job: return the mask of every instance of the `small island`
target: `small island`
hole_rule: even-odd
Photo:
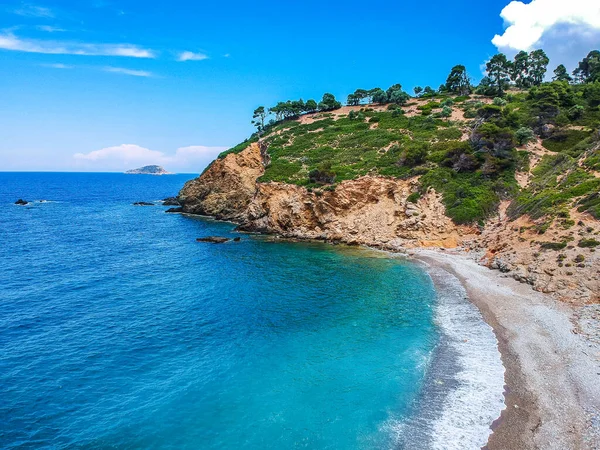
[[[129,174],[137,174],[158,175],[166,175],[172,173],[167,171],[162,167],[157,165],[148,165],[135,169],[129,170],[124,173]]]

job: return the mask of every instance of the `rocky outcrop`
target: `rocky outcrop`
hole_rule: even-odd
[[[181,206],[180,202],[178,201],[177,197],[169,197],[162,200],[163,207],[164,206]]]
[[[353,244],[362,244],[397,250],[401,248],[421,246],[457,247],[461,235],[473,230],[460,229],[444,214],[445,210],[438,195],[432,189],[415,204],[407,201],[408,196],[417,188],[417,179],[403,180],[367,176],[361,178],[340,183],[333,191],[325,190],[308,191],[305,187],[278,183],[258,184],[256,195],[250,203],[240,228],[244,230],[275,233],[288,237],[316,239]]]
[[[133,205],[136,206],[155,206],[154,203],[147,202],[143,201],[138,201],[140,202],[134,202]]]
[[[224,158],[215,160],[208,169],[198,178],[187,182],[179,193],[178,200],[181,204],[184,212],[194,214],[212,216],[219,219],[239,221],[246,219],[246,211],[257,190],[257,178],[264,173],[264,166],[265,160],[261,153],[260,144],[253,144],[239,154],[229,154]]]
[[[418,179],[405,180],[368,176],[340,183],[334,190],[322,189],[309,190],[304,187],[280,183],[260,183],[256,181],[264,172],[264,167],[268,162],[265,149],[259,144],[253,144],[239,154],[231,154],[214,162],[199,178],[186,183],[178,198],[184,212],[211,216],[239,223],[242,230],[279,234],[283,236],[307,239],[317,239],[354,244],[364,244],[389,249],[422,246],[456,247],[461,241],[461,236],[472,234],[477,231],[467,227],[458,227],[447,217],[440,196],[431,190],[414,204],[407,200],[408,196],[416,190]]]
[[[231,240],[230,238],[221,237],[215,236],[207,236],[209,237],[197,238],[196,240],[197,242],[210,243],[214,243],[218,244],[225,243]]]
[[[527,216],[522,216],[514,220],[509,220],[506,214],[508,202],[502,202],[498,216],[488,220],[481,234],[474,239],[465,239],[463,245],[479,256],[480,263],[502,272],[518,281],[531,285],[534,290],[552,294],[564,301],[580,304],[600,302],[600,253],[593,247],[583,247],[579,245],[585,237],[591,235],[600,236],[600,223],[587,214],[571,209],[570,214],[575,223],[567,227],[557,219],[541,233],[538,226],[546,219],[535,221]],[[545,244],[560,244],[557,248]]]
[[[510,221],[506,214],[508,202],[501,204],[499,216],[488,220],[483,228],[455,225],[446,215],[440,194],[431,189],[415,203],[409,202],[407,197],[417,189],[418,177],[406,180],[376,176],[367,176],[339,183],[336,187],[310,190],[301,186],[273,182],[263,183],[257,181],[268,162],[266,149],[259,144],[253,144],[239,154],[231,154],[214,162],[199,178],[186,183],[178,197],[183,212],[206,215],[238,223],[241,230],[277,234],[288,238],[313,239],[352,244],[362,244],[389,250],[399,250],[420,247],[460,248],[478,256],[481,263],[532,286],[535,290],[554,294],[561,299],[577,303],[600,302],[600,253],[591,248],[581,249],[577,244],[584,236],[600,235],[600,222],[574,210],[571,214],[578,224],[566,230],[558,221],[541,236],[536,230],[536,224],[526,217]],[[564,250],[556,251],[545,249],[542,242],[566,242]]]
[[[25,200],[21,199],[19,199],[14,203],[17,205],[25,206],[25,205],[29,204],[29,202]]]

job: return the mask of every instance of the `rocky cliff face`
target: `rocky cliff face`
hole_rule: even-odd
[[[222,159],[218,159],[198,178],[187,182],[179,194],[178,199],[182,206],[184,212],[210,216],[223,220],[242,221],[247,217],[247,209],[257,190],[256,179],[264,173],[264,159],[261,155],[261,150],[258,144],[253,144],[239,154],[231,154]]]
[[[213,163],[208,170],[197,179],[189,181],[180,192],[179,199],[185,212],[210,216],[239,223],[242,230],[263,232],[304,239],[317,239],[354,244],[362,244],[397,250],[403,248],[421,246],[457,247],[464,236],[473,234],[475,229],[457,226],[445,215],[440,196],[432,190],[420,198],[416,204],[407,201],[408,196],[417,189],[417,179],[405,180],[368,176],[340,183],[334,191],[322,190],[308,190],[301,186],[279,183],[257,183],[257,178],[264,172],[265,154],[258,144],[253,144],[239,154],[231,154]]]
[[[279,183],[260,183],[256,181],[263,173],[268,160],[266,149],[254,143],[239,154],[231,154],[213,163],[198,179],[188,181],[178,196],[184,212],[209,216],[238,223],[242,230],[272,233],[291,238],[316,239],[353,244],[361,244],[392,250],[421,247],[466,248],[479,257],[481,263],[499,270],[520,281],[531,284],[535,290],[552,293],[565,300],[576,302],[600,302],[600,259],[593,250],[577,248],[577,234],[594,226],[600,234],[600,224],[573,211],[573,216],[581,219],[574,229],[567,231],[557,223],[542,236],[534,232],[534,225],[526,216],[511,222],[505,214],[508,203],[502,205],[499,216],[488,221],[483,229],[455,225],[445,214],[445,209],[439,194],[431,189],[415,203],[408,202],[408,196],[417,189],[418,178],[403,180],[391,178],[367,176],[340,183],[332,190],[320,189],[311,191],[301,186]],[[563,240],[573,243],[560,252],[540,250],[540,242],[556,242]]]

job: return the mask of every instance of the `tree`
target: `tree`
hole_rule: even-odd
[[[597,82],[590,83],[585,86],[584,93],[584,97],[588,102],[591,107],[596,107],[600,105],[600,81],[595,81]]]
[[[376,88],[371,91],[372,99],[373,103],[383,104],[387,103],[388,99],[388,96],[385,91],[384,91],[380,88]]]
[[[305,103],[305,110],[307,113],[311,113],[317,111],[318,107],[316,100],[310,99]]]
[[[321,111],[328,111],[338,109],[342,106],[340,102],[336,100],[334,95],[329,93],[325,93],[323,96],[322,100],[318,105],[318,109]]]
[[[410,100],[410,96],[405,92],[401,90],[395,90],[391,92],[391,93],[388,100],[392,103],[399,105],[404,105]]]
[[[466,69],[465,65],[457,65],[452,68],[444,86],[447,91],[460,95],[467,95],[471,93],[471,86],[469,78]]]
[[[359,102],[363,100],[363,99],[367,99],[367,103],[370,103],[370,98],[369,91],[368,91],[364,89],[357,89],[354,94],[355,95],[359,98]]]
[[[529,88],[531,85],[531,80],[529,75],[530,65],[529,59],[529,55],[526,51],[521,51],[514,56],[514,61],[512,65],[511,79],[515,84],[518,88]]]
[[[423,96],[434,96],[436,95],[436,91],[429,86],[426,86],[423,91]]]
[[[399,105],[403,105],[407,103],[410,98],[409,94],[402,90],[402,86],[399,84],[395,84],[390,87],[386,91],[388,102],[393,103]]]
[[[547,66],[549,62],[549,59],[545,52],[541,49],[532,51],[529,55],[529,73],[531,81],[533,86],[539,86],[543,82],[545,75],[547,71]]]
[[[414,92],[417,97],[423,92],[423,88],[419,86],[417,86],[413,88]]]
[[[561,64],[554,70],[554,74],[553,81],[563,81],[570,82],[574,79],[568,74],[568,72],[566,68],[563,64]]]
[[[563,82],[555,81],[550,83],[546,83],[540,86],[533,87],[529,93],[529,100],[531,100],[532,110],[538,117],[541,124],[547,123],[549,119],[555,118],[560,112],[560,108],[570,108],[574,103],[574,97],[572,89],[567,82]]]
[[[535,139],[534,131],[529,128],[525,127],[520,127],[515,133],[515,137],[519,145],[524,145],[531,141]]]
[[[354,94],[349,94],[347,98],[347,105],[352,106],[356,106],[360,104],[360,99],[357,95],[353,93]]]
[[[600,81],[600,51],[596,50],[592,50],[582,61],[580,61],[577,68],[573,72],[576,81],[580,83],[588,83],[596,81]]]
[[[479,85],[476,89],[476,93],[480,95],[489,96],[495,96],[496,92],[496,89],[492,83],[491,79],[487,76],[482,78]]]
[[[510,78],[511,70],[511,64],[503,53],[495,55],[486,63],[486,68],[491,85],[495,87],[496,93],[497,96],[502,97],[506,89],[507,89]]]
[[[259,133],[263,131],[265,127],[264,122],[267,115],[266,111],[264,106],[260,106],[254,110],[252,124],[256,126]]]

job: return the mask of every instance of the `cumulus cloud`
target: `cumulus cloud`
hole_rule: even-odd
[[[157,54],[152,50],[146,49],[130,44],[98,44],[60,41],[48,41],[33,39],[26,39],[20,38],[9,32],[4,32],[0,37],[0,49],[32,53],[81,55],[92,56],[113,56],[143,58],[155,58]]]
[[[591,50],[597,48],[600,44],[600,0],[533,0],[526,4],[520,1],[513,1],[504,8],[500,15],[504,20],[506,28],[502,35],[496,35],[491,42],[500,50],[510,55],[522,50],[528,51],[542,47],[546,52],[554,65],[564,64],[571,68]]]
[[[178,55],[177,60],[181,62],[190,61],[199,61],[203,60],[208,59],[208,55],[201,53],[197,53],[189,51],[185,51],[183,52],[182,52]]]
[[[73,156],[76,167],[97,170],[116,170],[121,171],[140,166],[154,164],[165,166],[168,170],[184,172],[199,172],[222,152],[226,147],[191,146],[178,148],[174,154],[167,154],[133,144],[124,144],[117,146],[109,147],[87,153],[78,153]]]
[[[103,70],[107,72],[123,74],[132,76],[143,77],[151,77],[154,75],[150,72],[141,70],[135,70],[117,67],[105,67]]]

